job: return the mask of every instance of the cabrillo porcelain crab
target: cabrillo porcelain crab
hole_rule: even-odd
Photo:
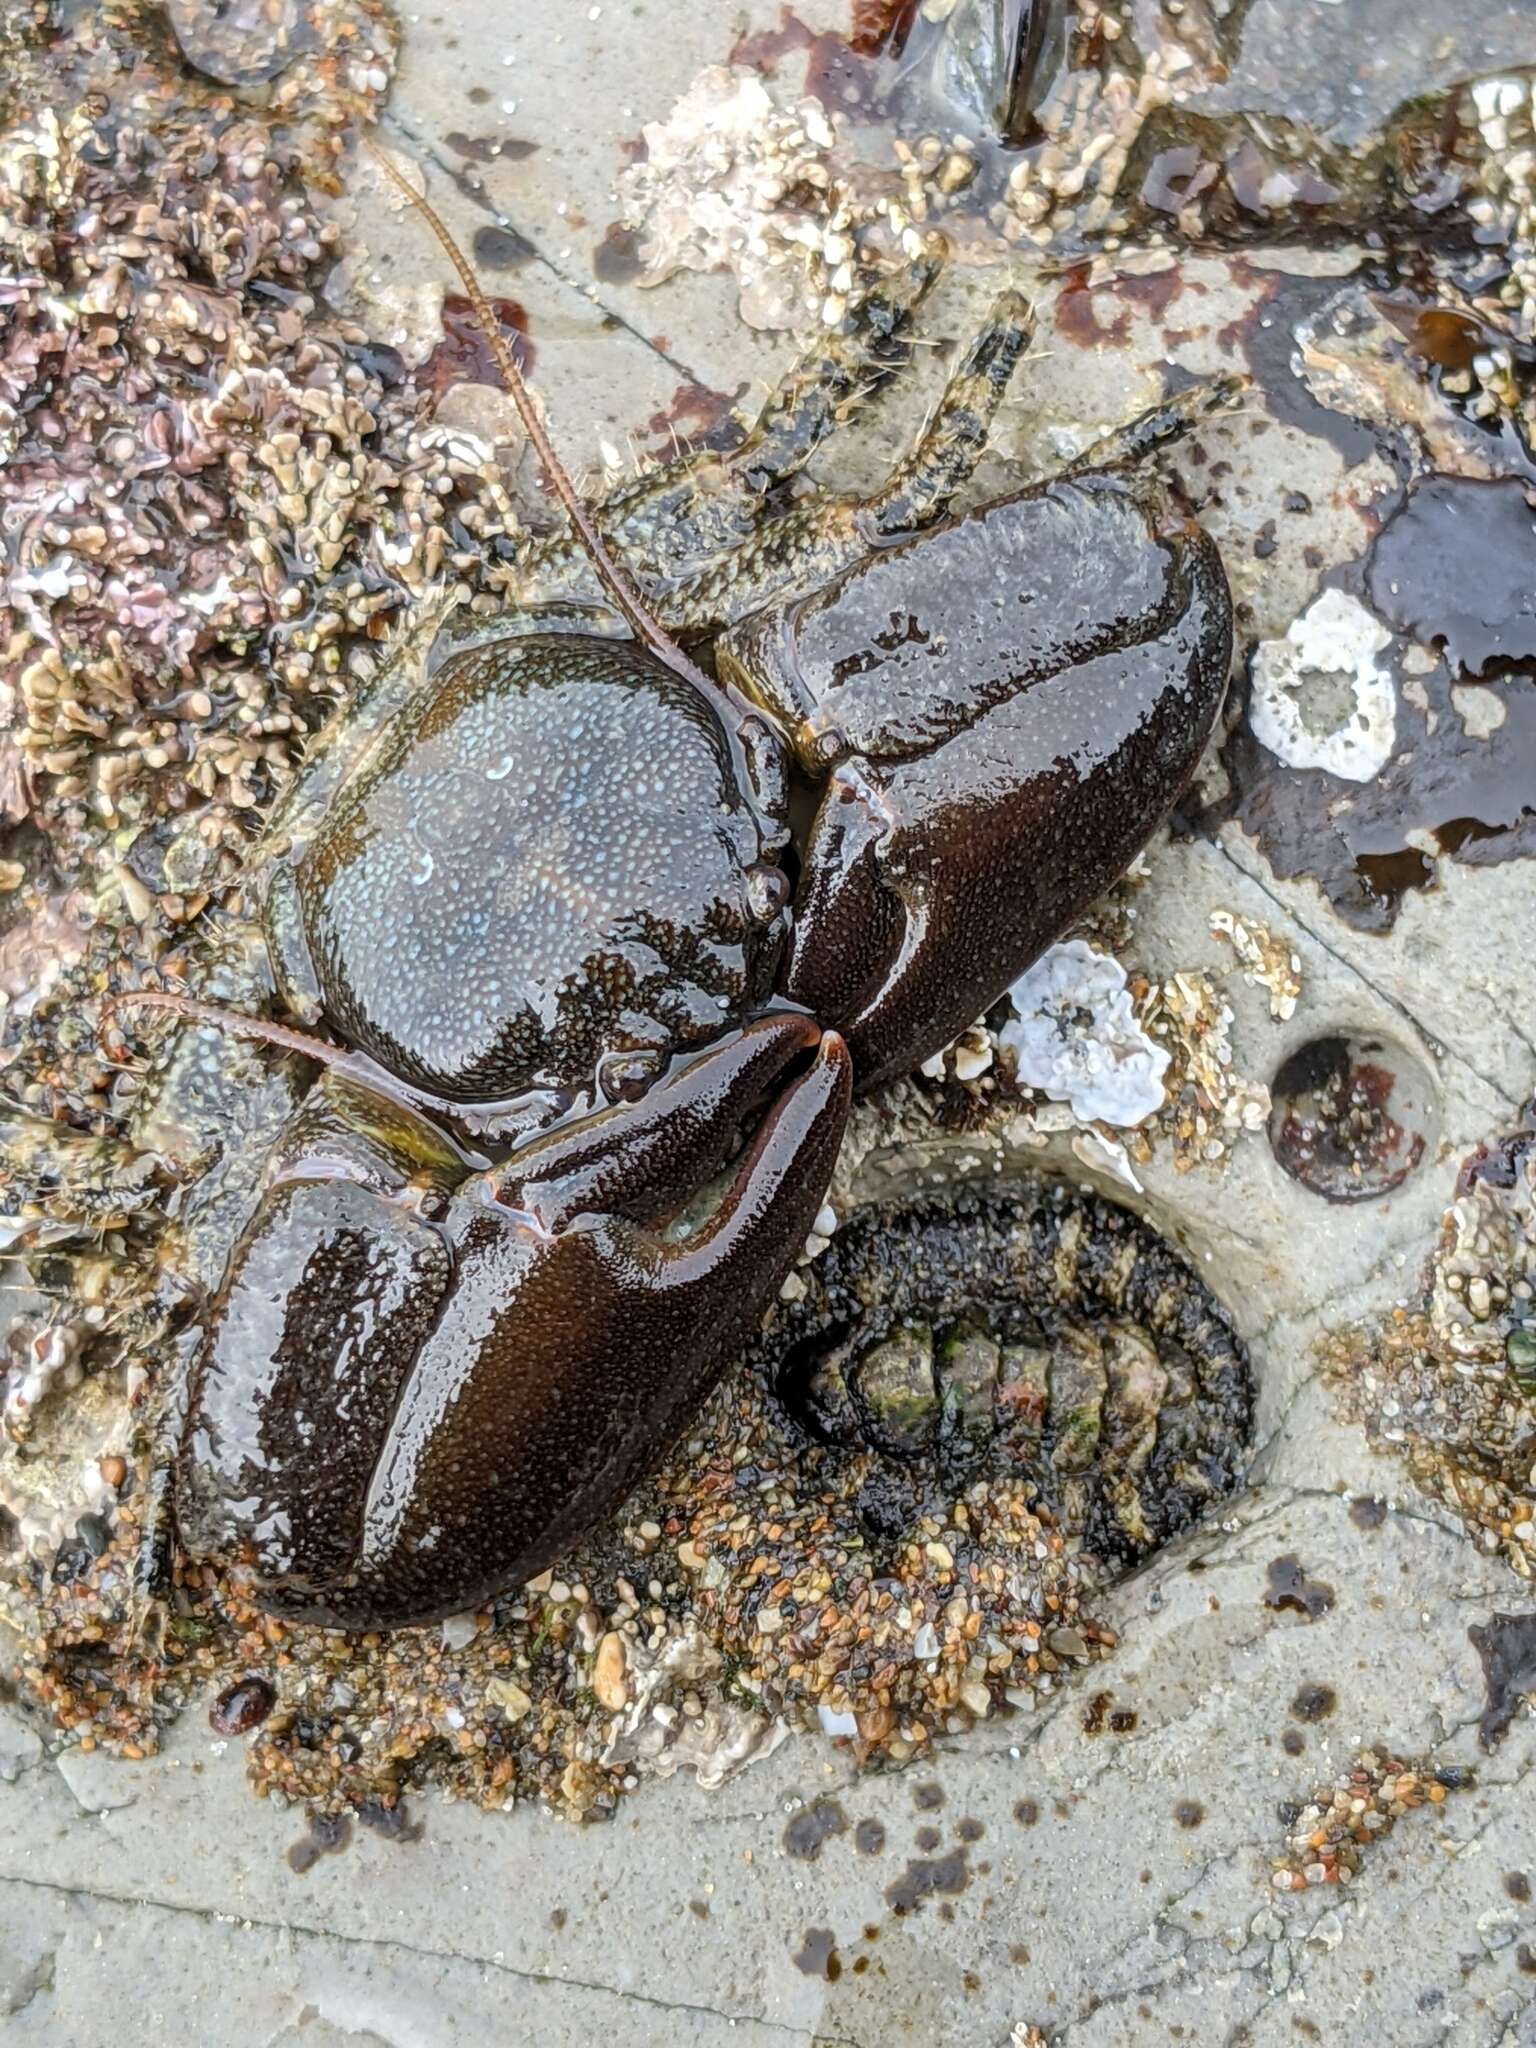
[[[1194,391],[1113,434],[1061,473],[958,520],[946,508],[972,471],[1030,327],[1025,301],[1008,291],[962,357],[930,422],[882,487],[864,498],[779,491],[865,391],[904,360],[901,330],[935,270],[927,262],[867,303],[787,378],[733,454],[691,454],[586,509],[558,468],[509,360],[502,369],[570,517],[570,534],[527,546],[516,608],[444,627],[425,658],[414,639],[324,739],[261,842],[265,928],[283,1006],[310,1035],[147,992],[127,999],[305,1050],[322,1072],[270,1158],[259,1203],[205,1312],[174,1456],[175,1527],[188,1551],[239,1561],[262,1604],[335,1626],[409,1625],[463,1609],[537,1572],[611,1511],[681,1430],[776,1291],[823,1202],[853,1091],[879,1088],[948,1043],[1126,868],[1190,778],[1224,698],[1233,632],[1218,551],[1140,464],[1231,386]],[[448,244],[493,338],[474,279]]]

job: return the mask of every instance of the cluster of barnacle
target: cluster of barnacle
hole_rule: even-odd
[[[1123,182],[1147,130],[1163,113],[1200,112],[1202,97],[1227,79],[1223,54],[1197,9],[1138,19],[1135,48],[1116,15],[1096,0],[1075,0],[1072,61],[1059,70],[1035,114],[1045,140],[1014,165],[1003,201],[991,210],[990,221],[1007,239],[1045,247],[1091,239],[1096,270],[1111,271],[1122,238],[1133,229],[1155,242],[1165,238],[1161,224],[1145,220],[1145,205]],[[1420,131],[1427,103],[1415,104],[1351,156],[1342,156],[1321,138],[1301,131],[1282,143],[1283,122],[1249,132],[1224,164],[1189,151],[1176,219],[1186,240],[1205,231],[1209,204],[1223,195],[1259,218],[1283,213],[1310,186],[1310,198],[1338,202],[1347,216],[1385,180],[1389,192],[1401,177],[1404,160],[1426,145],[1438,163],[1446,135],[1472,137],[1472,147],[1453,144],[1453,168],[1475,227],[1506,242],[1508,270],[1497,291],[1522,339],[1536,337],[1536,82],[1524,74],[1488,78],[1468,87],[1434,136]],[[1468,395],[1468,411],[1480,419],[1516,411],[1523,401],[1513,350],[1489,331],[1470,366],[1446,373],[1444,389]],[[1460,303],[1456,288],[1442,286],[1447,304]]]
[[[645,128],[646,158],[622,173],[617,190],[627,223],[639,229],[647,283],[683,268],[733,270],[744,318],[754,327],[804,329],[840,319],[875,265],[917,252],[937,224],[961,260],[997,261],[1009,244],[1090,252],[1090,286],[1124,263],[1167,261],[1175,217],[1149,208],[1134,173],[1165,122],[1177,142],[1186,114],[1204,122],[1203,100],[1227,79],[1226,58],[1201,9],[1136,17],[1101,0],[1072,0],[1067,58],[1046,81],[1032,116],[1040,138],[1016,159],[1002,188],[979,176],[976,146],[961,134],[895,139],[884,163],[851,143],[848,116],[808,96],[782,107],[754,72],[725,66],[703,72],[665,120]],[[1261,222],[1284,213],[1302,196],[1338,207],[1337,221],[1372,222],[1400,188],[1404,160],[1422,152],[1466,194],[1473,223],[1508,242],[1508,273],[1499,288],[1522,336],[1536,334],[1536,165],[1529,79],[1499,76],[1467,89],[1456,121],[1433,127],[1419,102],[1349,153],[1300,128],[1282,144],[1273,127],[1235,127],[1227,159],[1175,147],[1170,157],[1194,156],[1176,217],[1178,236],[1199,238],[1216,201]],[[1483,335],[1470,365],[1445,371],[1442,383],[1478,419],[1528,411],[1513,351],[1499,336],[1503,310],[1497,297],[1478,302]],[[1448,309],[1465,306],[1462,291],[1444,276],[1436,292]],[[924,18],[940,23],[954,10],[950,0],[926,0]],[[1131,235],[1155,246],[1125,253]]]
[[[753,326],[803,328],[842,320],[866,262],[920,254],[931,225],[943,219],[961,247],[976,236],[979,223],[964,217],[963,201],[978,172],[976,145],[965,133],[892,139],[890,163],[877,165],[849,146],[846,117],[809,96],[781,108],[758,75],[740,68],[714,67],[702,72],[666,119],[644,128],[645,158],[623,172],[616,188],[628,224],[643,230],[644,281],[658,282],[679,268],[734,270],[740,280],[742,316]],[[1046,139],[1013,172],[1004,195],[990,207],[981,235],[1048,244],[1065,228],[1097,233],[1118,222],[1114,211],[1119,185],[1146,120],[1169,101],[1173,80],[1195,61],[1176,42],[1151,50],[1132,71],[1107,57],[1124,34],[1118,17],[1092,0],[1076,0],[1075,59],[1055,79],[1036,117]]]
[[[236,817],[267,802],[338,694],[371,671],[389,615],[441,582],[489,600],[520,523],[486,444],[437,424],[397,354],[326,310],[320,293],[340,236],[315,187],[333,180],[342,127],[386,86],[393,42],[363,0],[309,10],[335,46],[295,57],[262,117],[181,74],[171,88],[150,37],[114,34],[110,10],[56,43],[50,62],[117,81],[62,118],[46,109],[66,88],[38,77],[43,108],[0,138],[0,231],[7,319],[0,343],[0,502],[10,540],[0,590],[0,638],[14,682],[0,697],[0,799],[12,821],[31,811],[67,871],[98,866],[100,829],[131,831],[208,799],[203,838],[239,845]],[[165,904],[138,876],[125,884],[134,916]]]
[[[1440,1248],[1433,1263],[1429,1311],[1436,1338],[1451,1357],[1475,1369],[1514,1376],[1536,1395],[1536,1141],[1523,1145],[1517,1141],[1505,1148],[1506,1159],[1499,1171],[1481,1171],[1454,1200],[1444,1222]]]
[[[882,220],[905,255],[918,254],[924,229],[936,208],[964,191],[977,174],[976,146],[971,137],[958,132],[947,140],[935,134],[924,135],[912,144],[893,137],[892,151],[902,188],[901,194],[875,193],[871,203],[875,220]]]
[[[1343,1333],[1326,1346],[1331,1366],[1345,1378],[1349,1399],[1376,1446],[1401,1456],[1416,1484],[1457,1512],[1487,1552],[1500,1555],[1522,1579],[1536,1579],[1536,1468],[1531,1451],[1536,1423],[1536,1133],[1529,1128],[1495,1143],[1469,1162],[1446,1216],[1422,1303],[1398,1309],[1385,1325]]]
[[[1244,970],[1244,979],[1250,986],[1262,986],[1267,992],[1271,1016],[1278,1021],[1288,1021],[1294,1014],[1303,988],[1300,958],[1286,939],[1279,938],[1262,921],[1250,919],[1220,908],[1209,915],[1210,932],[1229,940]]]
[[[299,179],[331,175],[336,145],[324,54],[313,50],[291,88],[307,127],[275,130],[180,72],[140,18],[82,9],[67,30],[7,50],[22,113],[0,136],[0,456],[0,648],[0,819],[36,827],[30,858],[4,864],[5,928],[0,943],[0,1055],[9,1101],[83,1133],[105,1130],[107,1074],[92,1041],[88,1001],[131,962],[138,971],[177,942],[243,841],[239,817],[272,787],[313,713],[290,705],[285,677],[262,657],[272,613],[251,565],[233,498],[247,440],[220,419],[220,394],[231,378],[266,373],[297,394],[342,373],[340,341],[311,349],[305,334],[315,281],[333,242]],[[58,1226],[57,1189],[33,1202],[7,1126],[8,1210],[28,1225]],[[352,38],[371,72],[389,41]],[[341,28],[369,21],[368,9],[337,0]]]
[[[4,369],[14,434],[6,506],[19,534],[6,584],[20,697],[14,736],[30,769],[53,780],[52,796],[116,823],[128,786],[168,772],[198,793],[247,810],[270,794],[314,714],[298,708],[318,692],[322,710],[349,648],[366,653],[373,622],[429,574],[425,545],[381,569],[397,525],[436,528],[417,509],[431,482],[409,473],[424,457],[407,430],[416,400],[396,397],[355,352],[363,337],[341,325],[316,331],[313,284],[338,232],[284,183],[265,127],[233,118],[218,139],[217,176],[193,189],[190,136],[162,155],[150,138],[117,128],[109,168],[94,163],[83,138],[66,151],[50,249],[32,233],[35,278],[23,280],[9,329]],[[368,452],[382,426],[389,455]]]
[[[1046,245],[1091,236],[1108,253],[1139,219],[1139,197],[1123,184],[1145,130],[1164,110],[1201,112],[1202,96],[1228,78],[1225,56],[1201,10],[1172,10],[1137,21],[1134,47],[1119,16],[1099,0],[1073,0],[1072,58],[1055,76],[1035,115],[1045,141],[1016,164],[991,222],[1010,240]],[[1301,196],[1341,202],[1346,211],[1384,176],[1390,187],[1403,177],[1403,162],[1429,139],[1418,131],[1425,108],[1410,101],[1408,110],[1349,157],[1320,137],[1301,130],[1287,137],[1288,122],[1255,124],[1225,160],[1200,161],[1197,150],[1184,171],[1177,220],[1186,238],[1200,235],[1210,201],[1224,195],[1259,217],[1282,213]],[[1527,338],[1536,332],[1536,148],[1532,148],[1536,86],[1524,75],[1489,78],[1470,87],[1434,147],[1459,130],[1481,140],[1480,158],[1455,148],[1455,170],[1471,195],[1466,209],[1478,227],[1500,234],[1510,247],[1510,270],[1501,292]],[[1488,410],[1510,402],[1511,358],[1495,343],[1476,367],[1476,376],[1491,387]]]
[[[1140,881],[1136,871],[1094,919],[1095,944],[1078,937],[1054,945],[1008,990],[1007,1013],[980,1020],[922,1067],[922,1078],[940,1089],[940,1121],[979,1130],[996,1111],[1008,1115],[1012,1141],[1038,1144],[1064,1133],[1083,1163],[1140,1190],[1135,1168],[1151,1161],[1160,1137],[1170,1140],[1176,1170],[1225,1164],[1241,1136],[1262,1130],[1272,1109],[1269,1089],[1240,1070],[1231,1037],[1235,1014],[1213,974],[1197,969],[1179,970],[1160,981],[1127,973],[1102,944],[1127,940],[1135,912],[1122,898]],[[1219,910],[1211,918],[1211,932],[1232,944],[1247,983],[1265,988],[1273,1018],[1293,1017],[1303,988],[1299,956],[1262,922]]]
[[[1059,73],[1035,114],[1045,142],[1011,171],[1003,203],[994,212],[994,223],[1011,241],[1027,241],[1045,247],[1064,234],[1114,235],[1130,224],[1120,202],[1121,183],[1146,123],[1173,99],[1180,83],[1198,76],[1195,58],[1184,44],[1170,37],[1145,52],[1137,63],[1114,61],[1125,32],[1118,16],[1095,0],[1075,0],[1074,61]]]
[[[1179,1172],[1225,1160],[1242,1134],[1263,1130],[1272,1104],[1268,1087],[1243,1075],[1236,1063],[1231,1034],[1234,1013],[1211,974],[1186,969],[1148,988],[1142,1012],[1146,1028],[1168,1045],[1172,1056],[1166,1124],[1174,1145],[1174,1165]]]
[[[742,68],[713,67],[702,72],[665,119],[644,127],[645,157],[622,172],[616,191],[628,223],[644,229],[644,282],[657,283],[679,269],[734,269],[740,281],[742,317],[753,327],[803,329],[840,324],[860,287],[860,273],[877,230],[887,255],[910,258],[921,253],[929,215],[970,181],[975,171],[974,145],[932,136],[894,144],[894,173],[858,165],[846,145],[845,122],[812,95],[780,108],[759,76]]]
[[[1486,152],[1479,173],[1480,192],[1470,200],[1467,211],[1480,229],[1499,233],[1508,244],[1510,268],[1501,295],[1514,312],[1521,337],[1528,340],[1536,338],[1536,79],[1524,74],[1487,78],[1468,88],[1469,111]],[[1501,367],[1509,375],[1508,361]]]

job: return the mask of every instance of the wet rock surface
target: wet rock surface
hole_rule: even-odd
[[[1006,489],[1185,378],[1236,364],[1257,378],[1251,404],[1179,451],[1174,477],[1221,543],[1242,611],[1243,670],[1226,741],[1175,827],[1081,933],[1090,1021],[1045,1002],[1028,1025],[1138,1053],[1137,1088],[1082,1095],[1021,1081],[1003,1011],[860,1120],[778,1324],[805,1332],[873,1275],[899,1302],[822,1381],[820,1438],[762,1372],[738,1376],[613,1531],[491,1612],[357,1643],[269,1624],[212,1573],[185,1573],[156,1656],[130,1634],[146,1373],[166,1363],[165,1302],[142,1297],[168,1199],[212,1271],[294,1080],[201,1036],[179,1048],[170,1098],[198,1116],[156,1124],[162,1074],[116,1076],[94,1049],[90,1007],[113,978],[179,974],[242,918],[238,866],[250,824],[395,616],[442,574],[494,599],[509,537],[538,500],[427,254],[331,146],[387,83],[394,43],[373,11],[232,10],[233,55],[201,49],[165,89],[166,29],[100,16],[120,91],[163,94],[139,162],[68,115],[101,74],[86,41],[22,42],[6,117],[24,126],[20,316],[9,309],[26,515],[4,529],[7,590],[31,681],[3,706],[0,964],[6,1089],[27,1111],[10,1183],[40,1291],[9,1335],[0,1643],[25,1692],[0,1729],[6,1916],[0,1975],[13,2026],[90,2043],[133,2039],[139,2013],[186,2010],[209,2038],[280,2040],[366,2026],[380,2038],[697,2040],[998,2041],[1277,2043],[1371,2027],[1385,2040],[1520,2041],[1531,2024],[1529,1602],[1536,1343],[1530,1306],[1529,972],[1528,619],[1503,538],[1518,539],[1530,470],[1529,9],[1295,4],[1067,9],[1027,91],[1025,150],[993,156],[964,110],[981,86],[900,68],[939,45],[943,11],[748,6],[741,29],[700,0],[668,27],[605,6],[554,22],[477,9],[408,33],[386,139],[421,161],[460,238],[515,266],[515,309],[564,448],[611,477],[630,430],[706,427],[823,319],[851,240],[885,249],[937,221],[962,258],[930,308],[935,353],[972,329],[1004,262],[1039,296],[1042,343],[1000,425],[982,488]],[[918,1315],[866,1222],[1045,1173],[1136,1205],[1232,1321],[1252,1358],[1252,1430],[1212,1412],[1244,1487],[1113,1555],[1150,1500],[1170,1361],[1111,1315],[1021,1332],[966,1252],[947,1260],[944,1316]],[[644,228],[614,228],[622,144],[730,59],[764,78],[805,179],[786,214],[758,155],[743,186],[786,259],[748,279],[737,234],[650,293]],[[1253,723],[1250,663],[1333,590],[1379,618],[1393,717],[1387,759],[1363,782],[1273,754]],[[111,478],[107,440],[159,410],[176,426],[122,500],[137,568],[114,581],[83,501],[33,516],[60,481]],[[228,337],[257,356],[226,445],[185,433]],[[1292,754],[1351,715],[1328,664],[1286,678]],[[827,473],[876,477],[932,388],[919,386]],[[1001,1488],[1009,1386],[1039,1392],[1040,1435]],[[90,210],[152,244],[112,280]],[[236,261],[210,300],[204,219],[223,213]],[[1106,1441],[1119,1425],[1139,1480],[1107,1497]],[[362,216],[331,231],[317,192],[340,175]],[[43,1136],[61,1117],[90,1155],[68,1176]],[[215,971],[237,1002],[260,980],[235,943]],[[238,60],[260,101],[199,96]],[[1042,1075],[1086,1073],[1097,1055],[1067,1041]],[[125,1124],[170,1162],[146,1178]],[[922,1776],[854,1768],[925,1757]],[[1149,1074],[1165,1104],[1133,1123]]]

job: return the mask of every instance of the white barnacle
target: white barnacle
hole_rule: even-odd
[[[1392,642],[1390,630],[1352,594],[1332,588],[1323,591],[1280,639],[1261,642],[1254,655],[1249,722],[1256,738],[1285,764],[1297,769],[1322,769],[1341,778],[1363,783],[1375,778],[1391,756],[1396,738],[1396,687],[1391,673],[1380,666],[1376,657]]]

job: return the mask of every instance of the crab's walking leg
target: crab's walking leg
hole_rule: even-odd
[[[927,426],[880,490],[865,502],[864,518],[882,542],[916,533],[942,516],[979,462],[1011,377],[1032,332],[1033,313],[1022,293],[1010,290],[1000,296],[952,375]]]
[[[727,454],[704,448],[687,452],[619,486],[593,508],[599,530],[618,556],[647,585],[647,596],[665,624],[686,630],[698,623],[694,606],[674,619],[669,589],[715,567],[750,535],[769,491],[796,475],[833,431],[852,420],[910,361],[909,323],[942,267],[937,257],[925,257],[870,290],[838,330],[824,334],[785,373],[739,444]],[[563,532],[530,543],[520,552],[510,596],[521,606],[606,603],[577,535]]]
[[[102,1227],[144,1208],[152,1201],[157,1163],[121,1136],[84,1133],[17,1108],[0,1105],[0,1173],[5,1183],[4,1215],[17,1217],[34,1212],[53,1221]]]
[[[827,584],[882,544],[910,536],[941,517],[976,465],[1031,329],[1031,312],[1021,293],[1004,292],[954,371],[927,427],[884,485],[868,500],[844,494],[811,499],[759,524],[735,557],[704,573],[667,597],[667,616],[678,631],[705,630],[712,624],[732,624]]]
[[[773,392],[743,442],[725,458],[726,467],[758,493],[795,475],[832,431],[851,420],[911,359],[907,330],[911,316],[937,277],[942,264],[928,255],[870,291],[841,328],[825,335],[800,358]]]
[[[1242,374],[1226,372],[1194,384],[1155,405],[1128,422],[1107,431],[1058,473],[1068,477],[1136,467],[1157,451],[1182,438],[1212,414],[1229,406],[1249,388],[1251,380]]]

